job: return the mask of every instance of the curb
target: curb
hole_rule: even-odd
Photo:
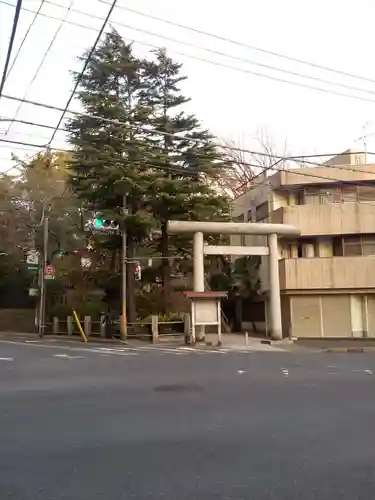
[[[295,343],[294,339],[284,338],[286,339],[277,340],[267,339],[263,339],[259,342],[262,344],[266,345],[281,346],[286,345],[290,345]]]
[[[375,349],[371,347],[365,348],[367,347],[359,348],[353,348],[351,347],[347,348],[341,347],[343,348],[337,347],[335,348],[328,348],[324,350],[324,352],[333,353],[364,353],[375,352]]]

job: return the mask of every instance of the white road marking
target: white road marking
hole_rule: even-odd
[[[87,349],[87,351],[85,352],[98,353],[102,355],[107,355],[126,356],[138,356],[138,354],[133,352],[126,352],[111,350],[110,352],[109,350],[103,351],[99,349],[101,348],[90,348],[92,349]]]
[[[203,353],[221,354],[225,354],[229,352],[229,351],[222,349],[224,350],[210,349],[197,349],[196,352]]]
[[[82,356],[72,356],[65,354],[55,354],[54,357],[56,357],[68,359],[84,359],[84,357]]]
[[[173,348],[163,347],[165,348],[154,346],[141,346],[137,347],[127,348],[130,350],[138,352],[159,352],[165,354],[165,353],[170,354],[174,354],[179,355],[184,354],[188,354],[187,352],[183,352],[176,350],[180,348]]]
[[[25,342],[9,341],[0,340],[0,344],[1,343],[16,345],[27,347],[40,347],[44,348],[65,350],[76,352],[94,353],[105,354],[105,352],[101,351],[97,348],[83,347],[81,348],[56,345],[50,345],[39,343],[41,344],[32,343],[26,344]],[[138,355],[135,353],[124,353],[112,351],[110,354],[121,355]]]
[[[0,361],[14,361],[14,359],[10,357],[0,357]]]
[[[374,374],[373,373],[373,371],[368,369],[365,369],[364,372],[370,375]]]
[[[241,375],[242,374],[246,373],[246,371],[244,370],[238,370],[237,373]]]
[[[252,354],[257,350],[245,349],[234,349],[230,348],[210,349],[197,348],[184,346],[169,347],[149,346],[141,346],[127,347],[123,346],[103,347],[96,345],[91,346],[90,344],[81,347],[77,346],[73,346],[71,341],[64,342],[63,338],[60,345],[55,343],[57,339],[50,339],[36,340],[20,341],[0,340],[0,343],[9,344],[27,347],[39,347],[74,352],[95,353],[103,355],[132,356],[137,356],[143,353],[152,352],[162,355],[186,355],[193,354],[197,355],[216,354],[229,354],[233,353]],[[53,340],[53,344],[48,341]]]
[[[289,370],[284,368],[281,368],[281,370],[283,374],[284,377],[288,377],[289,375]]]

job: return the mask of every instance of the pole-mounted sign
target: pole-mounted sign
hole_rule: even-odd
[[[51,280],[55,279],[55,267],[52,265],[46,265],[44,269],[44,279],[49,280]]]

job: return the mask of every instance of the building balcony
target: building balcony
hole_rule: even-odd
[[[279,261],[280,285],[281,290],[320,290],[324,289],[331,290],[336,289],[340,290],[351,289],[364,289],[375,288],[375,256],[359,257],[328,257],[284,259]]]
[[[272,223],[290,224],[300,228],[302,236],[309,236],[351,234],[356,234],[375,233],[375,203],[369,203],[347,202],[345,203],[335,203],[324,205],[304,205],[286,206],[272,212],[271,217]]]
[[[375,171],[375,163],[370,164],[351,165],[335,165],[319,166],[315,168],[308,167],[302,168],[297,168],[286,170],[281,170],[273,175],[269,179],[270,185],[274,187],[285,186],[300,186],[316,184],[334,184],[338,182],[357,182],[359,183],[369,181],[373,183]]]

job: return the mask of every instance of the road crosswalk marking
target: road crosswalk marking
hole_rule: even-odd
[[[174,355],[178,356],[199,355],[209,355],[211,354],[222,355],[230,353],[242,353],[246,354],[254,352],[254,350],[235,349],[227,348],[211,349],[187,347],[183,346],[173,347],[145,346],[140,346],[130,347],[103,347],[87,348],[92,352],[112,355],[135,355],[153,353],[163,355]]]

